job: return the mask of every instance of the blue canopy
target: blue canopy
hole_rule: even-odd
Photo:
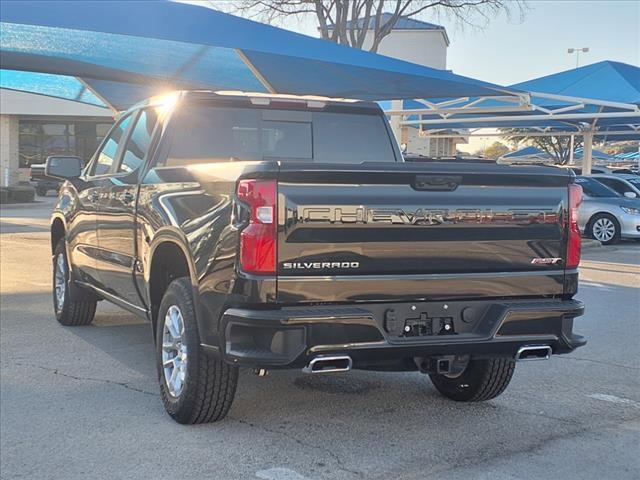
[[[615,158],[622,160],[631,160],[640,159],[640,154],[639,150],[634,152],[629,152],[616,155]]]
[[[592,149],[592,156],[594,159],[603,160],[610,160],[614,158],[614,156],[601,151],[596,149]],[[583,148],[579,148],[575,150],[575,157],[580,159],[583,155]]]
[[[549,154],[535,147],[531,146],[527,146],[516,151],[505,154],[500,158],[510,159],[533,158],[550,158]]]
[[[311,95],[377,100],[383,99],[449,97],[504,94],[504,88],[477,80],[324,41],[198,6],[169,2],[127,1],[86,2],[66,1],[3,1],[0,46],[2,68],[75,76],[80,77],[104,100],[117,108],[123,108],[140,99],[171,88],[204,88]]]
[[[104,103],[97,97],[80,81],[76,77],[39,73],[9,70],[0,70],[0,88],[22,91],[61,98],[104,107]]]
[[[505,154],[500,158],[507,159],[550,159],[553,157],[543,150],[542,150],[532,146],[526,146],[516,151]],[[613,156],[599,150],[593,149],[592,152],[592,158],[600,160],[609,160],[614,158]],[[574,158],[582,158],[583,154],[583,148],[577,148],[574,153]]]
[[[549,93],[589,99],[619,102],[640,105],[640,67],[613,61],[603,61],[581,67],[541,77],[512,85],[511,87],[531,92]],[[554,104],[551,99],[548,104]]]

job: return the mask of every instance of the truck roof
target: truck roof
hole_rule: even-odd
[[[258,92],[228,91],[194,90],[178,90],[146,99],[129,108],[126,112],[147,106],[172,105],[178,101],[193,100],[219,100],[223,103],[237,103],[241,105],[249,104],[259,107],[285,108],[290,107],[297,109],[322,110],[332,107],[341,107],[350,110],[381,113],[382,111],[378,103],[353,99],[322,97],[323,96],[279,94]]]

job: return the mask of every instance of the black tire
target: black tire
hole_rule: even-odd
[[[588,233],[590,237],[599,241],[604,245],[610,245],[615,244],[619,242],[621,238],[621,229],[620,225],[618,221],[613,215],[605,213],[600,213],[595,215],[590,219],[589,224]],[[614,227],[614,233],[612,238],[608,240],[602,240],[596,236],[594,232],[594,228],[597,222],[602,219],[610,221]]]
[[[66,253],[66,247],[64,239],[61,239],[56,246],[53,257],[53,275],[52,279],[53,291],[53,303],[57,321],[61,324],[67,326],[80,326],[89,325],[94,320],[97,303],[96,301],[82,301],[72,300],[70,296],[69,265]],[[62,304],[59,303],[56,292],[56,266],[60,258],[64,265],[63,278],[64,276],[64,293],[62,296]]]
[[[513,375],[515,367],[515,361],[508,358],[494,358],[492,359],[481,359],[471,360],[462,374],[455,378],[451,378],[440,374],[430,374],[429,377],[436,388],[441,394],[450,399],[462,402],[474,402],[490,400],[501,394],[507,387]]]
[[[219,421],[225,417],[234,399],[238,378],[238,368],[226,364],[203,350],[200,344],[190,280],[186,278],[180,278],[171,282],[162,299],[158,314],[156,334],[156,353],[158,376],[163,404],[168,414],[177,422],[183,424],[195,424]],[[183,330],[180,345],[186,344],[187,358],[184,377],[180,391],[171,392],[163,364],[163,338],[166,316],[171,306],[177,306],[182,318]],[[173,369],[177,368],[174,362]]]
[[[36,190],[36,194],[39,196],[46,196],[46,195],[48,191],[47,189],[41,187],[37,187]]]

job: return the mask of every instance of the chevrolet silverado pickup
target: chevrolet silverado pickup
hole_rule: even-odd
[[[511,381],[516,361],[566,354],[587,342],[573,331],[573,319],[583,314],[583,305],[576,299],[580,243],[577,214],[582,195],[573,173],[563,169],[459,162],[404,162],[383,111],[374,103],[293,96],[189,91],[148,100],[121,114],[91,161],[84,168],[75,157],[47,163],[46,175],[65,180],[52,216],[53,300],[57,321],[66,326],[88,325],[94,318],[97,301],[105,299],[150,321],[162,399],[167,412],[179,423],[197,423],[221,420],[234,399],[239,368],[250,368],[260,375],[272,369],[299,369],[312,375],[361,369],[426,373],[438,391],[454,401],[484,401],[500,395]]]

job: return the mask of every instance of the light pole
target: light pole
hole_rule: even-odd
[[[580,67],[579,66],[579,55],[581,52],[584,53],[588,53],[589,51],[589,47],[585,47],[581,48],[568,48],[567,53],[570,54],[576,54],[576,68]]]

